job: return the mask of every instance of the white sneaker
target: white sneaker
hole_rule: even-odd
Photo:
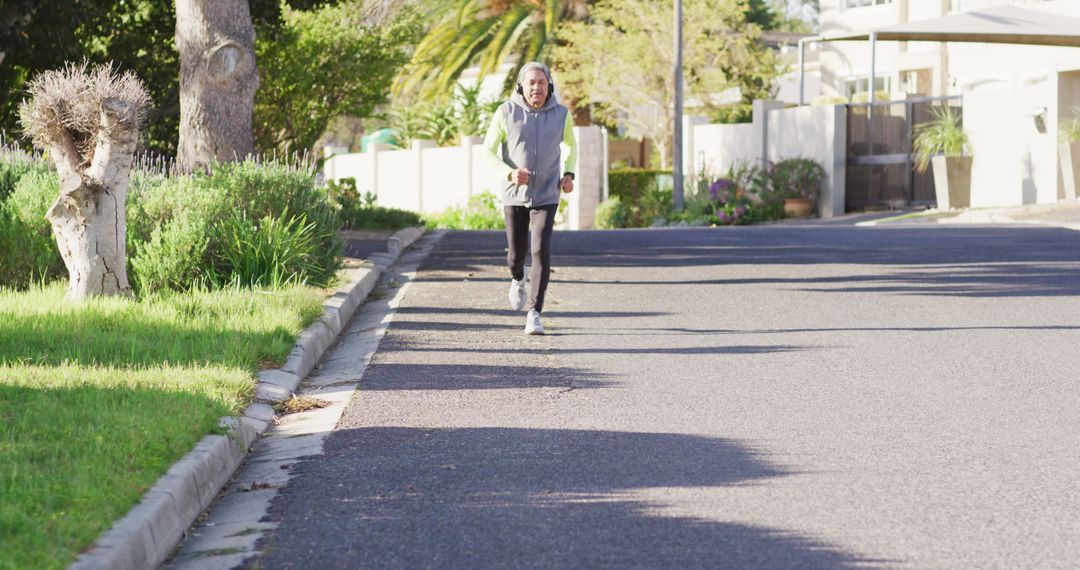
[[[512,279],[509,291],[509,303],[511,308],[518,311],[523,309],[526,303],[527,299],[526,282],[524,278],[521,281]]]
[[[527,315],[525,328],[524,331],[526,335],[543,335],[545,331],[540,318],[540,314],[534,310],[530,310]]]

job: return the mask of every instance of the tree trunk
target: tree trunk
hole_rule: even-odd
[[[665,135],[656,137],[652,140],[656,144],[660,160],[659,169],[667,169],[671,158],[668,153],[672,147],[673,136],[670,133]]]
[[[101,102],[100,130],[88,165],[83,161],[70,134],[55,140],[47,147],[60,175],[60,195],[45,215],[52,225],[60,253],[69,272],[68,298],[77,300],[96,295],[131,295],[131,290],[126,271],[126,227],[125,204],[133,156],[138,140],[138,109],[134,104],[108,97]]]
[[[181,60],[180,99],[181,111],[178,156],[178,166],[183,170],[206,169],[216,162],[226,162],[243,159],[253,153],[252,112],[255,94],[259,84],[254,51],[255,34],[247,0],[176,0],[176,41]]]

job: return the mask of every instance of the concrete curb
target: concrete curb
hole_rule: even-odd
[[[861,227],[895,227],[916,226],[921,224],[938,225],[953,225],[957,226],[970,225],[1021,225],[1051,227],[1080,231],[1080,223],[1075,223],[1034,218],[1017,218],[1004,211],[996,210],[971,210],[962,212],[953,216],[941,218],[931,218],[921,219],[917,217],[900,219],[888,218],[858,222],[854,226]]]
[[[374,287],[383,271],[392,264],[405,249],[424,234],[423,228],[406,228],[389,237],[387,254],[376,254],[350,273],[348,283],[325,301],[323,313],[318,320],[301,333],[291,354],[281,369],[261,371],[254,400],[238,417],[225,417],[220,421],[229,435],[208,435],[168,470],[124,517],[117,521],[72,563],[71,570],[107,569],[112,570],[130,570],[156,568],[164,561],[194,521],[210,504],[240,466],[252,445],[274,419],[273,404],[291,397],[303,378],[311,371]]]

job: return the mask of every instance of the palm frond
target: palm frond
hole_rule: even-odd
[[[522,25],[530,17],[530,12],[527,8],[519,6],[505,13],[500,19],[498,29],[488,46],[484,50],[480,62],[480,72],[481,76],[494,72],[504,60],[524,29]]]
[[[555,36],[556,28],[560,20],[562,14],[563,0],[547,0],[545,8],[545,34],[548,36]]]
[[[479,64],[481,77],[497,71],[500,65],[515,54],[519,57],[519,65],[530,60],[539,60],[548,54],[560,21],[567,12],[563,5],[569,5],[571,17],[582,11],[575,8],[580,2],[575,0],[507,0],[495,3],[491,0],[432,0],[437,3],[430,13],[437,22],[417,47],[410,63],[394,85],[394,96],[400,96],[406,93],[446,93],[469,65]],[[507,79],[507,86],[512,87],[514,77]]]

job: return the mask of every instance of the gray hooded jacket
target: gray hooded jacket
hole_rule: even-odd
[[[535,109],[525,101],[520,88],[495,112],[485,138],[484,146],[490,159],[497,162],[504,175],[502,182],[502,199],[504,205],[534,207],[558,204],[560,199],[560,181],[564,173],[573,172],[576,161],[577,147],[573,134],[572,119],[567,108],[556,100],[550,73],[544,64],[532,62],[523,66],[518,78],[518,86],[522,85],[522,79],[528,70],[540,68],[547,76],[551,90],[543,106]],[[513,171],[520,167],[530,170],[529,184],[520,186],[510,181]]]

